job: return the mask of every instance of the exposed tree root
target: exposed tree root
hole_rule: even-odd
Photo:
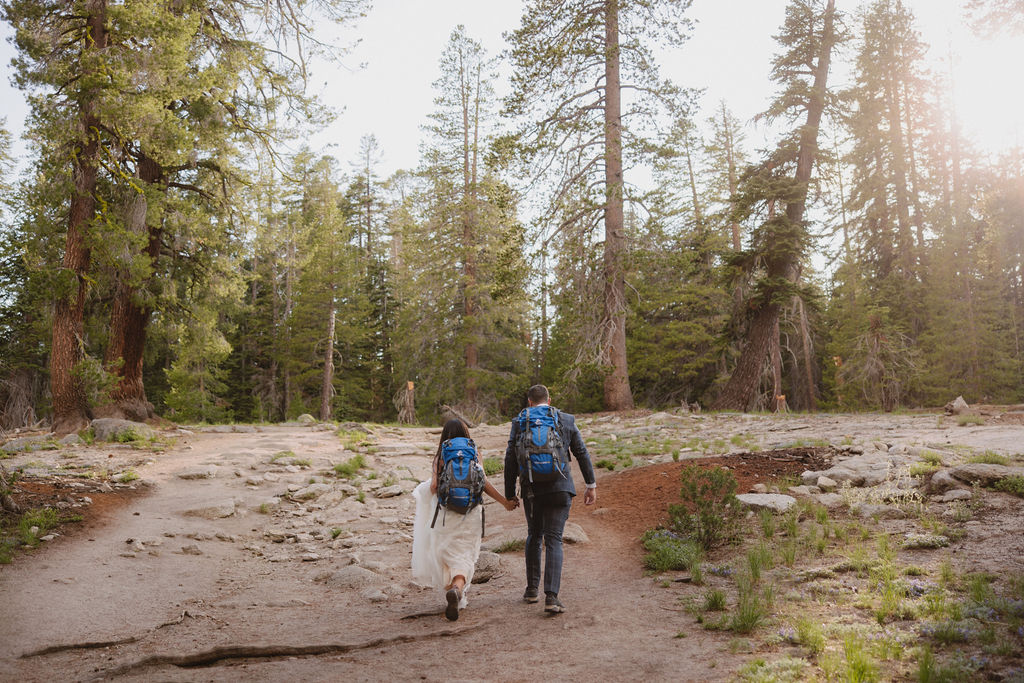
[[[106,641],[99,641],[47,646],[47,647],[34,651],[23,653],[20,658],[28,658],[42,656],[70,650],[83,649],[98,649],[137,642],[140,638],[133,636],[121,639]]]
[[[415,642],[457,636],[477,630],[484,622],[479,622],[470,626],[425,634],[408,634],[391,637],[383,637],[359,643],[346,643],[299,646],[271,645],[235,645],[221,646],[187,655],[154,655],[103,672],[96,680],[101,680],[115,677],[149,667],[162,666],[174,666],[183,668],[204,667],[213,665],[226,660],[239,659],[266,659],[337,654],[397,644]]]
[[[445,613],[445,608],[440,608],[438,609],[424,611],[408,614],[401,617],[401,620],[409,620],[431,616],[439,616]]]

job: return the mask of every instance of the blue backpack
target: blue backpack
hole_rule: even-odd
[[[444,442],[441,449],[441,469],[438,479],[437,495],[438,501],[431,525],[433,529],[440,507],[464,515],[481,503],[486,481],[485,476],[478,459],[475,445],[471,438],[456,437]]]
[[[550,406],[535,406],[524,409],[517,418],[519,425],[519,432],[516,443],[516,453],[521,481],[524,488],[529,484],[549,482],[568,478],[570,469],[568,448],[562,436],[558,416],[558,410]]]

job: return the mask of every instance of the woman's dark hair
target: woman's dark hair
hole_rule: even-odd
[[[454,418],[449,420],[444,424],[434,462],[435,469],[440,473],[441,465],[441,452],[443,444],[450,439],[459,437],[470,438],[468,427],[461,419]]]

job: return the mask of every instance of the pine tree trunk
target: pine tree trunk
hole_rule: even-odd
[[[769,341],[770,345],[769,351],[771,363],[773,386],[773,391],[772,398],[769,404],[774,412],[779,412],[786,409],[783,396],[782,373],[782,362],[780,332],[779,317],[775,316],[773,331]]]
[[[476,283],[476,250],[474,230],[474,212],[475,202],[473,178],[475,174],[475,155],[471,164],[471,147],[476,145],[475,135],[471,146],[470,129],[470,90],[469,77],[464,66],[461,75],[461,93],[463,145],[463,175],[462,214],[463,226],[462,243],[464,259],[463,326],[466,337],[464,352],[466,374],[464,396],[465,405],[471,410],[477,405],[478,391],[476,373],[479,367],[479,358],[476,340],[477,325],[476,318],[477,314],[475,297]]]
[[[324,365],[321,390],[320,421],[328,421],[331,416],[331,407],[330,402],[333,386],[334,362],[334,343],[336,323],[336,307],[334,301],[334,289],[333,284],[330,289],[331,302],[329,308],[326,344],[324,355]]]
[[[765,360],[772,344],[772,340],[775,334],[779,308],[777,304],[766,304],[758,309],[749,327],[744,348],[725,388],[712,407],[716,410],[735,410],[748,411],[754,406],[756,389],[760,380]]]
[[[95,104],[85,91],[78,104],[79,118],[84,144],[75,151],[72,170],[73,192],[71,200],[63,261],[63,269],[75,276],[75,290],[61,294],[54,303],[50,365],[54,433],[64,434],[79,430],[88,424],[91,414],[83,387],[72,371],[83,355],[84,313],[88,287],[86,278],[91,256],[86,237],[95,209],[95,193],[100,152],[98,133],[100,122],[95,113]],[[106,17],[106,0],[89,0],[85,8],[87,31],[85,53],[105,49],[107,44]]]
[[[801,357],[803,362],[807,395],[806,409],[813,412],[817,410],[817,401],[813,369],[812,350],[812,342],[805,305],[802,299],[797,298],[799,313],[802,352]]]
[[[154,406],[147,400],[143,380],[143,354],[151,310],[138,305],[134,299],[139,287],[129,283],[130,273],[122,270],[116,274],[116,286],[110,321],[110,337],[105,355],[105,367],[120,378],[111,393],[110,402],[96,409],[97,416],[143,421],[155,417]],[[145,194],[140,193],[133,198],[126,217],[126,229],[131,234],[140,234],[148,231],[148,243],[144,253],[150,263],[154,263],[159,255],[161,232],[159,225],[146,225],[148,205]],[[162,169],[154,160],[144,156],[139,161],[138,177],[145,188],[159,181],[162,176]],[[132,258],[131,253],[125,253],[125,262]]]
[[[795,177],[800,194],[786,205],[786,214],[792,225],[802,224],[806,205],[807,191],[817,151],[817,136],[825,105],[826,84],[834,38],[834,0],[829,0],[824,15],[823,32],[808,105],[806,123],[801,129]],[[718,399],[713,403],[713,408],[720,410],[748,410],[754,398],[766,354],[769,350],[772,336],[775,332],[779,313],[779,305],[768,295],[759,305],[749,330],[747,342],[735,369]],[[798,254],[787,253],[783,258],[767,260],[767,278],[785,278],[793,283],[799,271]]]
[[[620,60],[618,22],[618,0],[605,0],[606,55],[605,60],[605,176],[606,194],[604,255],[604,305],[602,325],[605,335],[605,360],[610,370],[604,379],[604,407],[614,411],[633,409],[634,404],[630,389],[627,364],[625,322],[625,282],[623,261],[626,254],[626,244],[624,228],[621,114]]]

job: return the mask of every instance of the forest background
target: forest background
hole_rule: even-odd
[[[5,0],[0,7],[13,32],[12,80],[27,96],[26,145],[13,145],[5,123],[2,136],[4,217],[0,241],[0,426],[6,430],[50,419],[57,431],[73,431],[99,415],[186,421],[275,421],[312,411],[323,419],[433,420],[446,404],[475,420],[502,419],[517,410],[530,383],[548,383],[562,408],[577,411],[698,404],[727,409],[857,410],[940,404],[961,393],[968,401],[1024,401],[1022,254],[1024,247],[1024,168],[1017,139],[992,149],[973,146],[958,115],[955,78],[927,55],[908,2],[789,0],[772,27],[777,53],[768,63],[745,65],[752,79],[769,72],[775,94],[755,118],[763,141],[749,142],[750,122],[661,72],[701,29],[689,2],[666,0],[528,0],[501,45],[484,46],[457,25],[438,59],[433,111],[422,129],[417,165],[382,175],[382,142],[368,131],[351,157],[341,161],[307,144],[332,117],[322,88],[311,88],[311,63],[349,69],[369,4],[358,0]],[[1021,35],[1024,5],[1020,0],[973,0],[956,9],[979,36]],[[392,105],[402,110],[402,90],[396,85]]]

